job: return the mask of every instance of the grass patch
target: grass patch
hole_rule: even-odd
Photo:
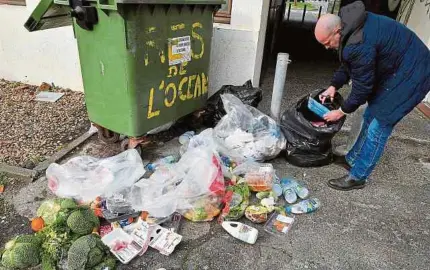
[[[306,10],[309,11],[313,11],[318,10],[318,7],[315,6],[310,3],[298,2],[295,5],[293,0],[289,2],[291,5],[291,9],[299,10],[303,10],[306,4]]]

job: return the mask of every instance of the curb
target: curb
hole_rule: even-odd
[[[36,170],[32,170],[19,167],[15,166],[11,166],[4,164],[0,163],[0,172],[4,172],[7,176],[12,177],[16,177],[23,180],[27,182],[30,182],[38,176],[38,172]]]

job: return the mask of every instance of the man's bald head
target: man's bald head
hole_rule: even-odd
[[[315,28],[315,36],[317,40],[327,48],[337,48],[340,38],[341,20],[339,16],[332,14],[327,14],[322,16],[318,21]],[[336,40],[331,40],[334,38]]]

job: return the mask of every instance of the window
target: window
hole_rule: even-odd
[[[25,6],[26,4],[25,0],[0,0],[0,5],[5,4],[12,5],[16,5]]]
[[[215,15],[215,19],[214,17],[215,22],[220,23],[230,24],[232,5],[232,1],[234,0],[226,0],[226,3],[221,5],[221,7]],[[0,1],[4,1],[2,0],[0,0]]]

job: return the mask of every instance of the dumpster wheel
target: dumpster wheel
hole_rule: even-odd
[[[120,134],[117,133],[105,128],[101,127],[97,127],[98,129],[98,138],[102,141],[106,143],[114,143],[118,142],[120,138]]]
[[[133,148],[137,150],[140,156],[141,154],[142,156],[142,145],[138,143],[137,144],[133,143],[133,142],[131,143],[136,145],[132,145],[130,144],[130,140],[131,139],[127,138],[123,140],[122,141],[120,146],[121,150],[121,151],[125,151],[129,149],[133,149]]]

